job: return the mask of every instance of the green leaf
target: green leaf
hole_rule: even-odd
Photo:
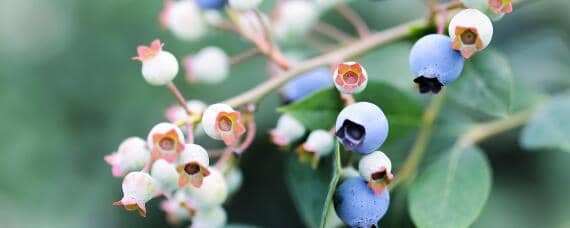
[[[287,185],[291,194],[296,207],[307,227],[317,228],[318,227],[325,227],[327,221],[327,217],[332,207],[332,199],[338,181],[340,176],[340,154],[338,142],[336,148],[332,156],[322,158],[317,169],[313,170],[309,164],[299,162],[296,154],[292,152],[287,164]]]
[[[521,141],[523,147],[529,149],[547,149],[560,150],[570,152],[570,123],[568,117],[570,114],[570,94],[566,94],[553,97],[537,111],[523,131]]]
[[[412,43],[405,41],[400,41],[383,47],[365,54],[361,58],[359,62],[365,67],[369,77],[369,82],[382,82],[396,87],[409,94],[419,95],[419,93],[413,89],[413,75],[409,69],[409,55]]]
[[[378,105],[383,111],[387,117],[390,129],[389,136],[389,140],[398,138],[409,131],[417,128],[421,122],[422,116],[422,109],[420,105],[413,97],[390,85],[382,82],[370,81],[368,84],[366,89],[361,93],[355,95],[355,99],[359,101],[367,101]]]
[[[311,130],[322,129],[330,129],[335,123],[338,114],[343,107],[343,103],[340,98],[339,94],[335,88],[327,88],[329,89],[324,89],[314,94],[299,101],[284,107],[279,108],[278,111],[282,113],[286,113],[291,115],[297,119],[306,127]]]
[[[507,117],[511,112],[512,100],[513,78],[509,63],[503,55],[496,51],[490,49],[475,54],[471,59],[467,60],[462,73],[457,81],[450,83],[447,87],[449,93],[449,97],[457,103],[474,111],[478,111],[484,114],[496,117]]]
[[[446,156],[428,167],[412,184],[409,193],[409,208],[412,219],[416,226],[423,228],[458,228],[467,227],[473,223],[480,213],[489,195],[491,187],[491,171],[487,160],[482,152],[476,148],[470,148],[463,150],[459,148],[455,148]]]

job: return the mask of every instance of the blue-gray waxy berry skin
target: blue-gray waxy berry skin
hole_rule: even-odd
[[[457,79],[461,72],[464,64],[464,59],[458,51],[451,48],[451,40],[448,36],[436,34],[432,34],[423,37],[415,43],[411,50],[409,58],[409,62],[411,70],[416,78],[422,77],[427,78],[436,78],[442,85],[446,85],[448,83]]]
[[[218,10],[223,8],[228,2],[228,0],[195,0],[195,2],[201,9],[206,10]]]
[[[325,88],[333,86],[332,75],[330,70],[326,68],[317,68],[317,69],[307,72],[299,76],[295,79],[289,82],[281,89],[281,93],[282,97],[286,103],[291,103],[301,99],[318,91]]]
[[[383,144],[387,137],[389,129],[386,117],[379,107],[369,102],[358,102],[345,107],[339,114],[336,121],[335,131],[338,139],[346,149],[363,154],[368,154],[373,152]]]
[[[385,215],[388,209],[390,198],[388,190],[386,190],[380,195],[376,195],[368,186],[365,180],[362,177],[358,176],[349,178],[342,182],[337,188],[334,195],[334,205],[336,213],[347,226],[354,227],[371,227],[377,224],[381,218]]]

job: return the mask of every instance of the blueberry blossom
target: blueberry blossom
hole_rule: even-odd
[[[119,146],[118,151],[104,157],[105,161],[112,166],[112,174],[117,177],[124,176],[126,173],[143,169],[146,164],[150,158],[150,152],[145,141],[141,138],[137,137],[131,137],[124,140]]]

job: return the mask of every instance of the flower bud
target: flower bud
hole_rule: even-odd
[[[185,149],[180,156],[177,168],[177,170],[180,175],[178,182],[179,187],[186,186],[189,182],[195,187],[200,187],[203,183],[204,178],[210,175],[210,172],[208,168],[209,164],[209,159],[207,151],[202,147],[196,144],[186,144]]]
[[[333,77],[336,88],[341,92],[347,94],[359,93],[365,89],[367,85],[368,79],[367,73],[365,69],[359,64],[355,62],[346,62],[338,65],[334,73]]]
[[[146,212],[145,203],[154,197],[159,193],[158,187],[155,181],[151,176],[146,173],[142,172],[131,172],[125,176],[122,184],[123,198],[120,200],[115,202],[113,205],[118,206],[123,206],[129,211],[137,210],[141,216],[146,217]]]
[[[183,222],[190,221],[192,217],[196,214],[195,206],[188,195],[185,191],[177,191],[172,198],[162,201],[160,205],[162,210],[166,212],[167,220],[170,224],[174,225],[178,225]]]
[[[138,137],[131,137],[124,140],[120,145],[117,152],[115,152],[109,155],[105,156],[105,161],[112,166],[112,174],[117,177],[122,176],[129,172],[143,169],[143,168],[150,159],[150,152],[144,140]]]
[[[161,19],[161,23],[166,27],[178,38],[184,40],[196,40],[202,37],[206,34],[207,30],[206,24],[197,5],[191,0],[181,0],[179,1],[169,1],[162,12]]]
[[[316,130],[311,132],[308,137],[305,143],[298,147],[297,152],[301,161],[307,161],[311,160],[312,167],[315,168],[317,167],[320,157],[326,156],[332,152],[334,145],[334,138],[329,132],[322,130]]]
[[[271,139],[273,143],[279,146],[286,146],[302,137],[305,133],[305,127],[296,119],[288,114],[284,114],[278,120],[276,128],[270,131]]]
[[[452,48],[461,52],[464,58],[469,58],[476,52],[480,51],[489,45],[491,41],[493,33],[493,27],[489,18],[483,13],[476,9],[466,9],[461,11],[452,18],[449,25],[449,34],[452,41]]]
[[[240,113],[236,111],[231,107],[225,104],[217,103],[219,104],[210,105],[206,110],[203,115],[202,120],[202,124],[203,128],[207,135],[214,139],[223,140],[226,145],[235,145],[240,136],[245,133],[245,129],[243,125],[240,121]]]
[[[198,210],[194,218],[192,223],[191,228],[221,228],[225,226],[227,221],[227,215],[224,209],[220,206],[216,206],[216,207]]]
[[[179,66],[177,61],[175,57],[169,52],[162,50],[163,44],[157,39],[152,42],[150,46],[141,45],[137,47],[137,56],[133,57],[134,60],[142,61],[142,73],[143,77],[149,84],[154,85],[165,85],[173,80],[176,76],[178,72]]]
[[[256,8],[261,4],[262,0],[229,0],[229,4],[231,8],[242,11],[254,9]]]
[[[198,188],[191,185],[187,185],[186,189],[190,194],[191,198],[194,199],[198,208],[209,208],[221,205],[226,199],[228,195],[228,187],[226,182],[221,172],[216,169],[212,168],[210,170],[210,175],[204,179],[202,186]]]
[[[390,160],[383,152],[379,151],[374,152],[364,156],[359,162],[359,172],[362,177],[368,182],[368,186],[378,195],[382,194],[385,188],[390,184],[394,177],[394,176],[391,172],[392,165]]]
[[[178,174],[174,165],[170,163],[163,159],[159,159],[154,162],[151,171],[151,175],[157,182],[160,186],[160,188],[163,192],[170,193],[174,192],[177,189],[178,185],[179,174]]]
[[[175,162],[178,157],[178,154],[184,150],[184,136],[182,132],[176,125],[169,123],[159,123],[152,128],[147,138],[147,144],[150,149],[151,147],[151,156],[155,159],[163,158],[170,163]]]
[[[277,13],[273,28],[273,31],[277,39],[284,42],[297,40],[305,36],[312,28],[318,20],[319,14],[316,6],[312,1],[300,0],[293,0],[289,1],[285,1],[280,7]]]
[[[229,73],[230,63],[227,54],[223,50],[218,47],[212,47],[207,47],[201,50],[194,56],[185,58],[184,62],[184,66],[186,70],[187,79],[190,81],[197,81],[206,83],[210,84],[214,84],[219,83],[226,79]]]

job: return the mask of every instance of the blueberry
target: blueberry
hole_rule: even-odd
[[[414,81],[418,86],[421,93],[431,92],[438,93],[441,89],[441,87],[455,80],[460,74],[462,70],[464,61],[463,57],[459,52],[451,48],[451,39],[445,35],[432,34],[423,37],[416,42],[412,48],[409,59],[411,69],[415,77]]]
[[[358,102],[344,108],[337,117],[335,130],[339,141],[343,144],[346,149],[363,154],[368,154],[373,152],[382,145],[387,137],[389,128],[387,119],[381,109],[377,106],[368,102]]]
[[[195,2],[201,9],[206,10],[218,10],[223,8],[228,2],[228,0],[195,0]]]
[[[334,195],[334,207],[337,214],[346,225],[350,227],[376,227],[378,222],[386,213],[389,206],[390,197],[387,189],[380,195],[376,195],[367,185],[366,181],[361,177],[358,176],[349,178],[342,182],[337,188]]]
[[[291,103],[301,99],[319,90],[332,86],[332,73],[326,68],[317,68],[317,69],[307,72],[299,76],[295,79],[287,83],[281,90],[281,95],[285,103]]]

